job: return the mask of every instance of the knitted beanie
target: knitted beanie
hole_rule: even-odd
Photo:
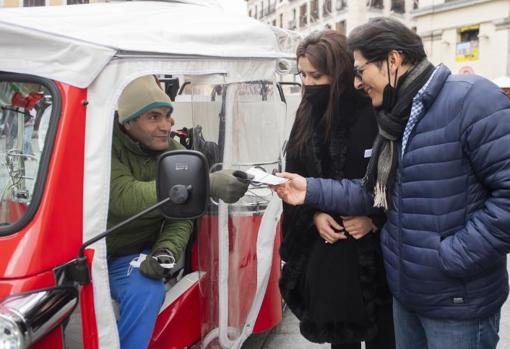
[[[138,78],[131,82],[123,91],[118,102],[118,107],[119,123],[123,124],[137,118],[148,111],[155,108],[166,107],[174,110],[170,99],[166,94],[158,85],[154,75],[146,75]]]

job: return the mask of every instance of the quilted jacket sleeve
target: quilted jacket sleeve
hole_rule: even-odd
[[[111,174],[110,199],[109,210],[117,216],[128,217],[132,216],[157,203],[156,184],[155,180],[149,181],[139,181],[134,178],[129,168],[121,162],[114,152],[112,153]]]
[[[444,270],[452,276],[464,278],[481,273],[503,258],[510,250],[510,100],[498,89],[486,80],[477,80],[465,97],[462,111],[464,119],[461,137],[465,155],[470,163],[475,176],[485,189],[486,193],[485,201],[478,210],[469,216],[464,227],[441,241],[439,248],[440,259]]]
[[[160,249],[169,249],[173,254],[177,261],[181,255],[184,251],[186,247],[192,232],[193,226],[193,221],[189,220],[173,221],[167,220],[164,224],[156,242],[152,248],[152,251],[156,251]]]
[[[373,196],[365,190],[360,179],[352,180],[345,179],[339,181],[331,179],[307,178],[307,190],[305,200],[305,204],[314,206],[321,210],[338,213],[342,215],[359,216],[376,214],[379,210],[373,207]]]

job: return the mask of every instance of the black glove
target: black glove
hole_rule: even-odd
[[[217,171],[210,174],[210,196],[217,201],[220,199],[227,203],[233,203],[239,200],[244,195],[248,188],[249,184],[250,175],[245,172],[237,170],[226,169],[226,170]]]
[[[143,275],[149,278],[159,280],[163,279],[170,275],[170,271],[175,263],[175,258],[170,250],[165,249],[163,250],[158,250],[148,255],[144,261],[140,265],[140,270]]]

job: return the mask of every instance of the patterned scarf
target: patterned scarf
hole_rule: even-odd
[[[390,111],[386,110],[379,110],[376,115],[379,131],[374,143],[371,156],[363,182],[365,188],[369,191],[374,193],[374,207],[379,207],[388,208],[387,199],[393,183],[397,159],[397,148],[395,143],[402,139],[403,133],[410,115],[413,99],[422,86],[427,82],[434,69],[433,65],[425,58],[420,62],[399,78],[397,89],[397,101]]]

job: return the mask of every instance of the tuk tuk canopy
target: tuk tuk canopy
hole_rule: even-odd
[[[295,45],[288,44],[290,35],[246,16],[228,13],[211,2],[198,3],[192,0],[181,2],[134,2],[100,3],[81,5],[4,9],[0,13],[0,67],[5,71],[25,73],[46,77],[83,88],[88,87],[111,60],[117,57],[128,56],[152,57],[159,56],[184,57],[211,57],[237,60],[245,58],[274,60],[280,58],[293,58]],[[240,71],[238,75],[247,75]],[[237,69],[244,69],[242,64]]]

